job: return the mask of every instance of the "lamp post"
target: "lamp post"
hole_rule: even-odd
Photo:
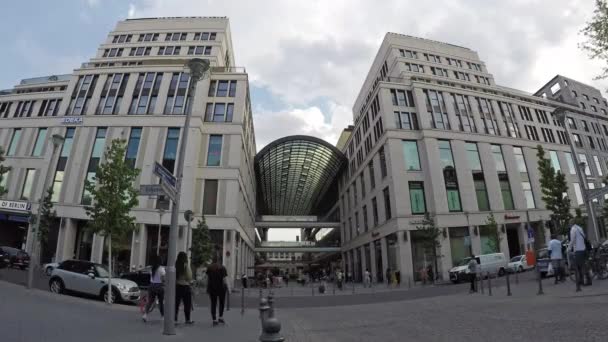
[[[52,136],[53,152],[52,150],[51,160],[48,164],[43,186],[38,203],[35,225],[31,231],[32,242],[30,264],[28,270],[27,288],[31,289],[33,286],[34,269],[37,265],[38,261],[37,248],[39,242],[38,233],[40,225],[42,204],[49,185],[49,177],[52,172],[52,167],[55,156],[58,149],[63,143],[65,138],[57,133]]]
[[[179,152],[176,165],[176,193],[171,212],[171,226],[170,230],[166,274],[167,285],[165,288],[166,293],[165,310],[163,329],[163,334],[168,335],[175,335],[175,326],[174,317],[172,313],[175,312],[175,300],[176,270],[174,265],[177,255],[178,227],[179,211],[181,192],[181,187],[185,157],[186,148],[194,98],[198,81],[201,80],[209,68],[209,61],[198,58],[194,58],[185,63],[190,72],[190,81],[188,93],[186,100],[186,113],[184,127],[182,131],[182,135]],[[187,101],[189,96],[192,101]]]
[[[157,256],[160,256],[161,235],[162,227],[162,218],[165,212],[165,211],[161,206],[158,211],[159,213],[159,222],[158,229],[157,244],[157,248],[156,252]]]
[[[187,222],[187,232],[186,247],[188,258],[188,263],[190,266],[191,260],[191,239],[192,235],[191,224],[194,218],[194,214],[192,210],[186,210],[184,213],[184,217]]]
[[[579,181],[583,194],[583,199],[585,203],[591,225],[594,235],[594,240],[598,242],[599,236],[597,224],[594,207],[592,203],[592,198],[588,198],[587,192],[588,188],[586,180],[584,174],[586,167],[585,163],[579,161],[573,142],[570,136],[569,126],[567,122],[567,111],[563,108],[557,108],[553,113],[560,123],[561,122],[566,131],[566,137],[571,150],[571,153],[574,160],[575,165],[581,167],[582,165],[582,170],[578,170],[577,174]]]

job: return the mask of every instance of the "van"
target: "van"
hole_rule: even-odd
[[[506,272],[507,266],[507,260],[504,253],[492,253],[477,256],[475,257],[479,267],[478,271],[483,275],[489,273],[493,275],[503,276]],[[468,269],[468,264],[471,258],[470,257],[466,257],[456,266],[452,268],[449,272],[450,279],[454,284],[468,279],[469,270]]]

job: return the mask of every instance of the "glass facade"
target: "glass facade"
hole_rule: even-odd
[[[101,159],[104,150],[107,130],[107,128],[103,127],[99,127],[97,130],[96,135],[91,154],[87,171],[85,183],[94,183],[95,179],[95,175]],[[83,186],[82,204],[86,205],[90,205],[92,201],[92,197],[90,192]]]
[[[449,212],[457,212],[462,210],[457,177],[450,141],[444,140],[440,140],[438,143],[440,160],[446,189],[448,206]]]
[[[222,135],[210,135],[209,140],[208,152],[207,157],[207,166],[220,166],[221,159],[222,145]]]
[[[551,164],[554,170],[558,172],[561,172],[561,168],[558,156],[556,151],[549,151],[550,156]]]
[[[142,129],[141,127],[133,127],[127,144],[127,148],[125,158],[126,162],[133,168],[135,167],[141,137]]]
[[[424,214],[426,211],[424,188],[423,182],[415,182],[409,181],[409,190],[411,209],[412,214],[416,215],[417,214]]]
[[[405,162],[405,167],[407,171],[420,171],[421,168],[417,144],[417,141],[412,141],[404,140],[403,142],[402,140],[404,158]]]
[[[26,171],[24,183],[21,193],[20,199],[23,200],[31,200],[32,198],[33,187],[33,183],[36,177],[36,169],[27,169]]]
[[[508,176],[506,169],[502,152],[501,146],[497,145],[492,145],[491,149],[495,162],[496,169],[498,174],[499,183],[503,200],[504,210],[513,210],[514,206],[513,199]]]
[[[58,161],[57,168],[55,172],[53,183],[53,194],[51,198],[52,202],[58,202],[61,191],[68,159],[71,153],[75,131],[75,128],[67,128],[60,154]]]
[[[33,151],[32,152],[32,156],[36,157],[40,157],[42,155],[42,151],[45,143],[47,133],[47,129],[45,128],[39,128],[36,140]]]
[[[568,152],[564,152],[568,166],[569,173],[572,175],[575,175],[577,171],[574,165],[572,154]]]
[[[476,143],[472,143],[466,142],[465,146],[467,153],[467,157],[469,164],[469,168],[471,169],[473,178],[474,186],[476,194],[478,207],[478,211],[489,211],[490,207],[485,180],[479,154]]]

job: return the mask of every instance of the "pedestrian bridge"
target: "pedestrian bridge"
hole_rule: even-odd
[[[341,251],[341,247],[326,247],[304,246],[300,247],[292,246],[275,246],[273,247],[255,247],[255,252],[258,253],[284,252],[305,253],[336,253]]]

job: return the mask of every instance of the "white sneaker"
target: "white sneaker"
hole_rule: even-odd
[[[142,320],[145,322],[147,322],[147,313],[144,313],[142,317]]]

